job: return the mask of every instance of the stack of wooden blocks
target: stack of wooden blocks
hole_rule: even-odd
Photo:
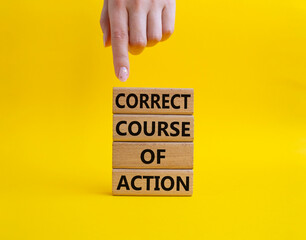
[[[193,89],[157,88],[113,88],[113,182],[112,187],[113,195],[169,195],[188,196],[192,195],[193,189],[193,140],[194,132],[193,103],[194,100]]]

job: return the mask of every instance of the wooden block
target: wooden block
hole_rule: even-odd
[[[193,114],[194,98],[194,93],[193,89],[183,88],[113,88],[113,113],[146,114]]]
[[[168,170],[162,169],[164,170],[132,169],[113,169],[113,184],[112,182],[113,195],[170,195],[187,196],[191,196],[193,191],[193,170],[174,170],[172,169]]]
[[[113,168],[129,168],[140,169],[146,168],[181,169],[193,169],[193,142],[113,142]]]
[[[117,114],[113,114],[113,140],[116,141],[193,141],[194,129],[194,119],[192,115],[139,115]]]

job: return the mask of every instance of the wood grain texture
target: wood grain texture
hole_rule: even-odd
[[[140,115],[118,114],[113,114],[113,140],[116,141],[175,141],[188,142],[193,141],[194,133],[194,119],[192,115]],[[152,126],[156,126],[153,132]],[[166,130],[160,130],[161,128]]]
[[[112,154],[113,164],[113,168],[131,168],[138,169],[148,168],[155,169],[153,168],[170,169],[193,169],[193,147],[194,147],[192,142],[113,142],[113,149]]]
[[[177,170],[165,169],[161,170],[135,169],[113,169],[113,184],[112,182],[113,195],[159,195],[170,196],[174,195],[181,196],[191,196],[193,192],[193,170]]]
[[[194,102],[194,93],[193,89],[183,88],[113,88],[113,113],[145,114],[193,114]]]

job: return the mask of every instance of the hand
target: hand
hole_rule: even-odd
[[[101,16],[100,22],[103,33],[104,46],[108,46],[112,45],[114,67],[116,76],[122,81],[126,81],[129,75],[129,64],[128,51],[132,54],[139,54],[147,47],[153,46],[159,42],[168,39],[174,31],[175,13],[175,0],[105,0]]]

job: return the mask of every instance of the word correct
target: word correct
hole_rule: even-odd
[[[153,114],[193,114],[193,89],[169,89],[165,88],[161,89],[155,88],[113,88],[113,113],[127,113],[134,114],[132,113]]]

